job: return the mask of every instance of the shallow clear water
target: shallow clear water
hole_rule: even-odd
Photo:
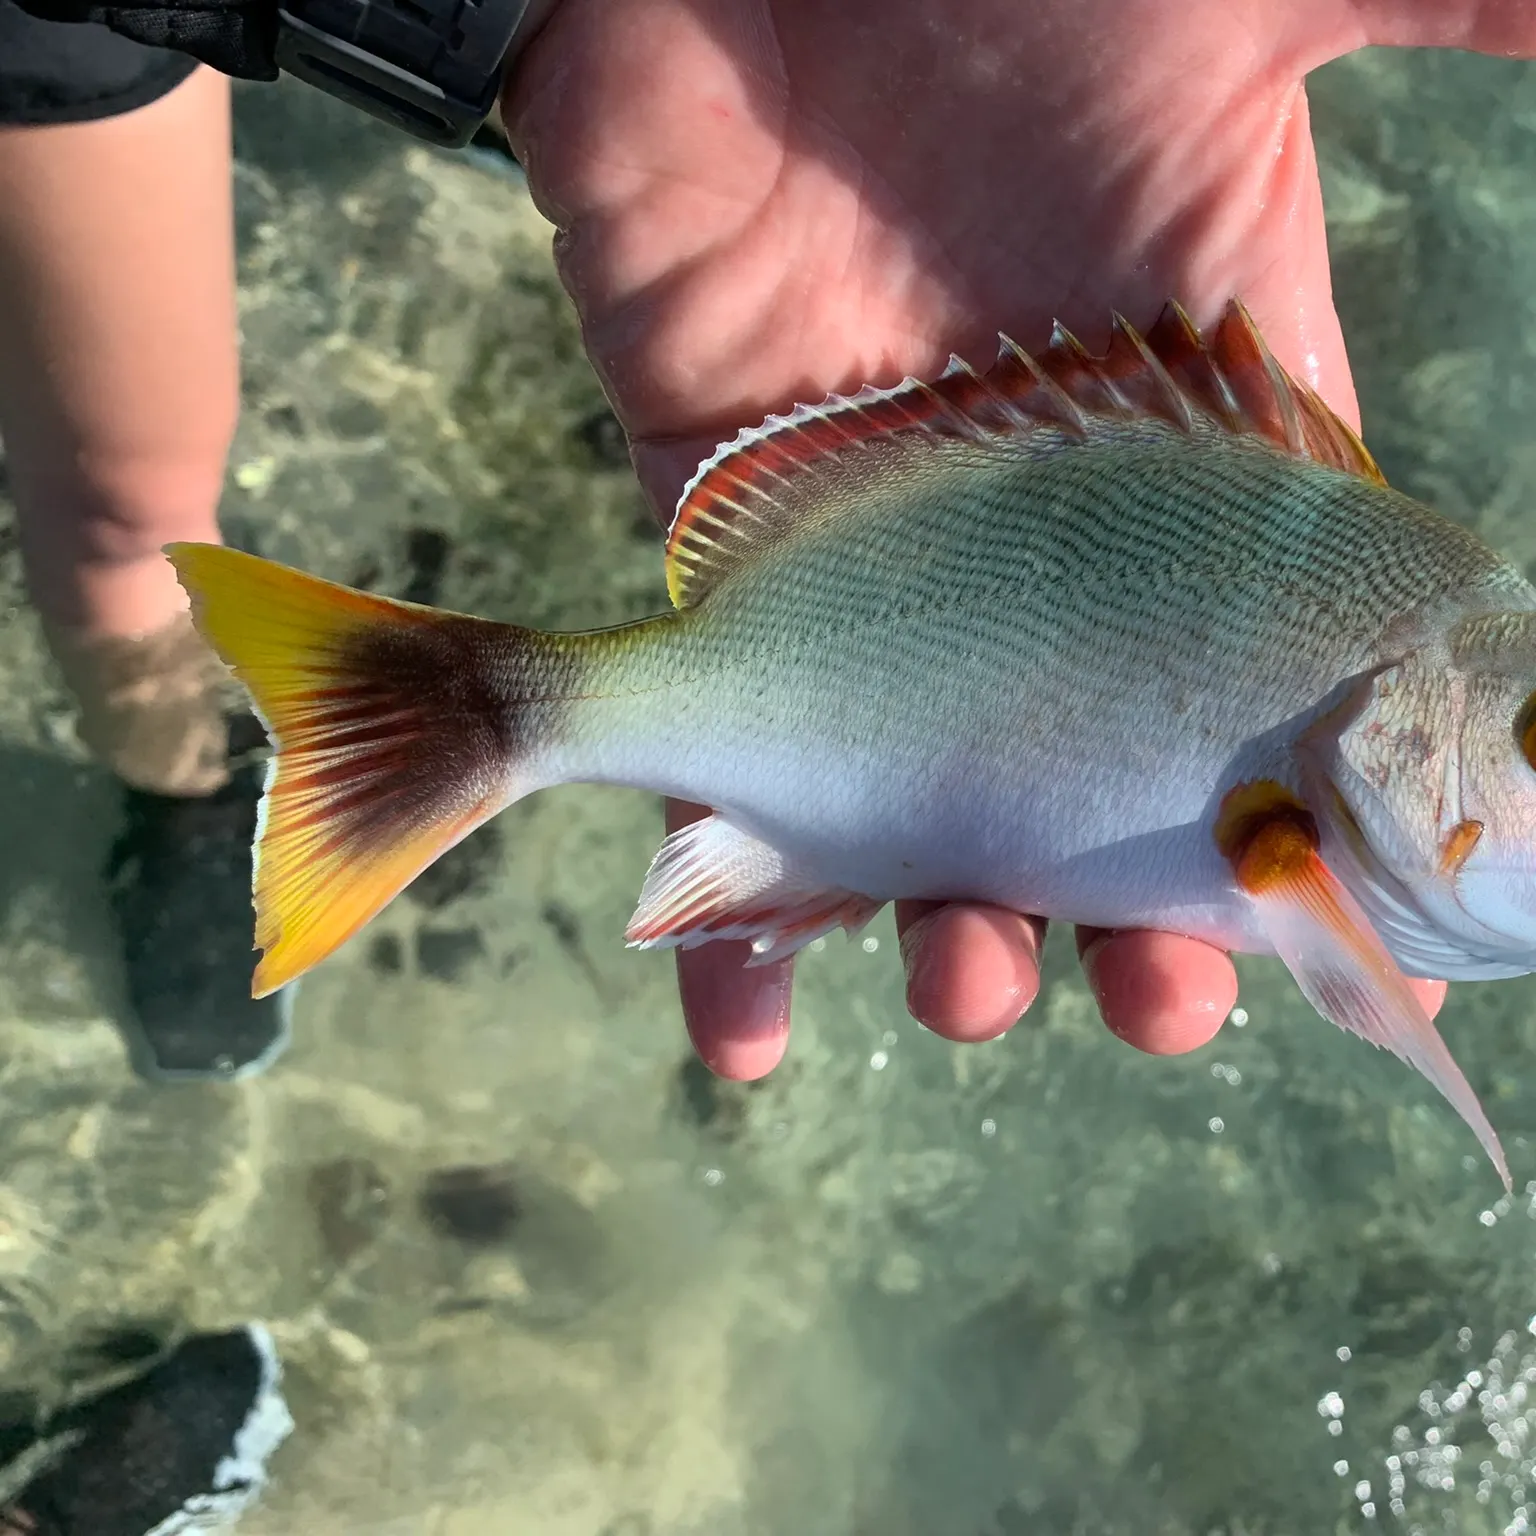
[[[70,748],[67,715],[0,546],[0,1369],[8,1386],[50,1386],[80,1342],[108,1324],[203,1328],[263,1317],[282,1348],[297,1431],[274,1460],[274,1486],[242,1531],[480,1536],[1303,1536],[1374,1529],[1487,1536],[1536,1524],[1536,1425],[1523,1411],[1536,1382],[1536,982],[1467,986],[1452,994],[1444,1030],[1507,1142],[1520,1196],[1506,1201],[1466,1130],[1417,1078],[1318,1022],[1274,963],[1243,967],[1245,1023],[1185,1060],[1143,1060],[1108,1036],[1060,946],[1032,1021],[1001,1042],[960,1051],[924,1034],[904,1015],[890,923],[804,957],[789,1061],[753,1089],[713,1082],[685,1050],[666,957],[627,954],[618,937],[661,826],[657,805],[632,793],[567,788],[516,808],[304,985],[292,1049],[267,1077],[233,1086],[150,1087],[130,1077],[110,1018],[120,997],[95,870],[113,827],[110,791]],[[657,539],[607,430],[538,221],[515,182],[418,148],[293,88],[241,96],[239,183],[248,406],[225,504],[231,530],[266,553],[393,592],[425,579],[434,533],[447,541],[437,600],[526,622],[589,626],[649,611],[662,599]],[[1342,306],[1371,442],[1387,473],[1536,568],[1536,306],[1536,70],[1469,57],[1374,54],[1326,70],[1313,88]],[[505,1233],[454,1229],[450,1194],[468,1182],[515,1210]]]

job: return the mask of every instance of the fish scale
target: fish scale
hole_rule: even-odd
[[[276,742],[256,863],[257,991],[276,987],[328,954],[433,858],[507,803],[555,783],[609,781],[713,806],[657,853],[626,937],[646,947],[747,939],[754,964],[789,954],[831,927],[855,929],[893,897],[971,899],[1101,927],[1156,927],[1283,959],[1319,1012],[1423,1071],[1472,1125],[1507,1181],[1499,1142],[1403,972],[1491,976],[1536,970],[1536,718],[1536,589],[1478,538],[1387,486],[1353,432],[1271,358],[1239,305],[1207,339],[1173,306],[1145,338],[1117,319],[1109,352],[1094,359],[1063,331],[1035,358],[1006,342],[986,375],[955,361],[942,377],[795,408],[721,447],[684,490],[666,545],[672,613],[603,633],[555,636],[368,597],[229,551],[182,545],[171,551],[202,631],[248,687]]]
[[[600,761],[565,760],[565,768],[729,805],[752,821],[781,825],[796,813],[738,769],[724,797],[714,762],[693,768],[711,783],[678,776],[679,735],[710,719],[723,758],[739,758],[754,729],[738,680],[746,672],[810,754],[855,735],[878,741],[896,806],[902,780],[941,749],[939,738],[1002,728],[1015,742],[1071,727],[1039,765],[1052,771],[1059,752],[1120,789],[1114,737],[1128,726],[1157,752],[1185,749],[1183,718],[1144,706],[1168,697],[1170,682],[1231,700],[1229,728],[1207,713],[1211,761],[1178,797],[1177,814],[1209,795],[1223,766],[1244,740],[1318,703],[1336,680],[1370,666],[1384,625],[1403,611],[1405,591],[1422,600],[1509,571],[1476,541],[1416,551],[1408,541],[1364,570],[1360,547],[1384,548],[1383,527],[1397,517],[1396,498],[1336,472],[1315,469],[1301,486],[1292,463],[1264,448],[1155,441],[1142,445],[1110,442],[1017,468],[1017,488],[997,473],[995,498],[976,490],[951,502],[907,501],[878,482],[867,487],[868,504],[848,509],[849,537],[829,523],[800,546],[771,553],[695,609],[659,623],[640,645],[627,634],[593,675],[593,686],[623,694],[641,677],[661,690],[683,652],[693,700],[681,715],[663,706],[641,732],[594,708],[579,730]],[[1359,589],[1348,637],[1316,625],[1292,629],[1283,654],[1254,619],[1268,617],[1277,569],[1313,575],[1302,601],[1315,607],[1333,586]],[[929,700],[930,732],[904,730],[896,705],[910,696]],[[1070,830],[1078,847],[1102,843],[1105,829],[1081,823]],[[1267,495],[1266,474],[1294,499],[1301,515]],[[1015,867],[1013,897],[1027,891],[1031,870]],[[1187,534],[1170,536],[1171,509],[1178,509]],[[1170,588],[1186,599],[1170,627]],[[1415,566],[1432,574],[1405,581],[1397,572]],[[1418,539],[1433,546],[1439,529],[1425,524]]]

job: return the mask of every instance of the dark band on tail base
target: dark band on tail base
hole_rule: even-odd
[[[557,637],[361,593],[252,556],[212,546],[181,544],[167,550],[192,601],[198,629],[247,687],[278,748],[263,797],[254,885],[257,945],[265,952],[252,987],[258,997],[283,986],[338,947],[435,859],[507,803],[535,786],[524,769],[561,720],[581,666],[575,650]]]

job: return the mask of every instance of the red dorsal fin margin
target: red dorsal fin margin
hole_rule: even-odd
[[[829,395],[820,405],[803,405],[741,432],[700,467],[679,502],[667,540],[667,582],[675,606],[689,607],[749,550],[786,529],[781,489],[809,468],[879,442],[919,434],[982,441],[1038,435],[1056,442],[1090,437],[1097,429],[1135,419],[1157,419],[1184,433],[1203,425],[1264,439],[1282,450],[1383,484],[1379,470],[1358,437],[1309,387],[1287,375],[1268,351],[1245,308],[1235,299],[1209,337],[1203,337],[1180,306],[1171,301],[1145,338],[1115,314],[1108,350],[1095,357],[1058,324],[1046,349],[1035,358],[1003,336],[994,366],[979,374],[954,356],[941,376],[930,384],[909,377],[891,389],[865,388],[850,396]]]

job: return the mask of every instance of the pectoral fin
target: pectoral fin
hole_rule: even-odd
[[[1511,1181],[1503,1149],[1478,1100],[1423,1007],[1355,899],[1321,859],[1312,826],[1297,816],[1281,813],[1252,830],[1232,859],[1240,886],[1255,904],[1267,935],[1306,996],[1322,1017],[1388,1050],[1424,1074],[1472,1128],[1509,1190]]]

